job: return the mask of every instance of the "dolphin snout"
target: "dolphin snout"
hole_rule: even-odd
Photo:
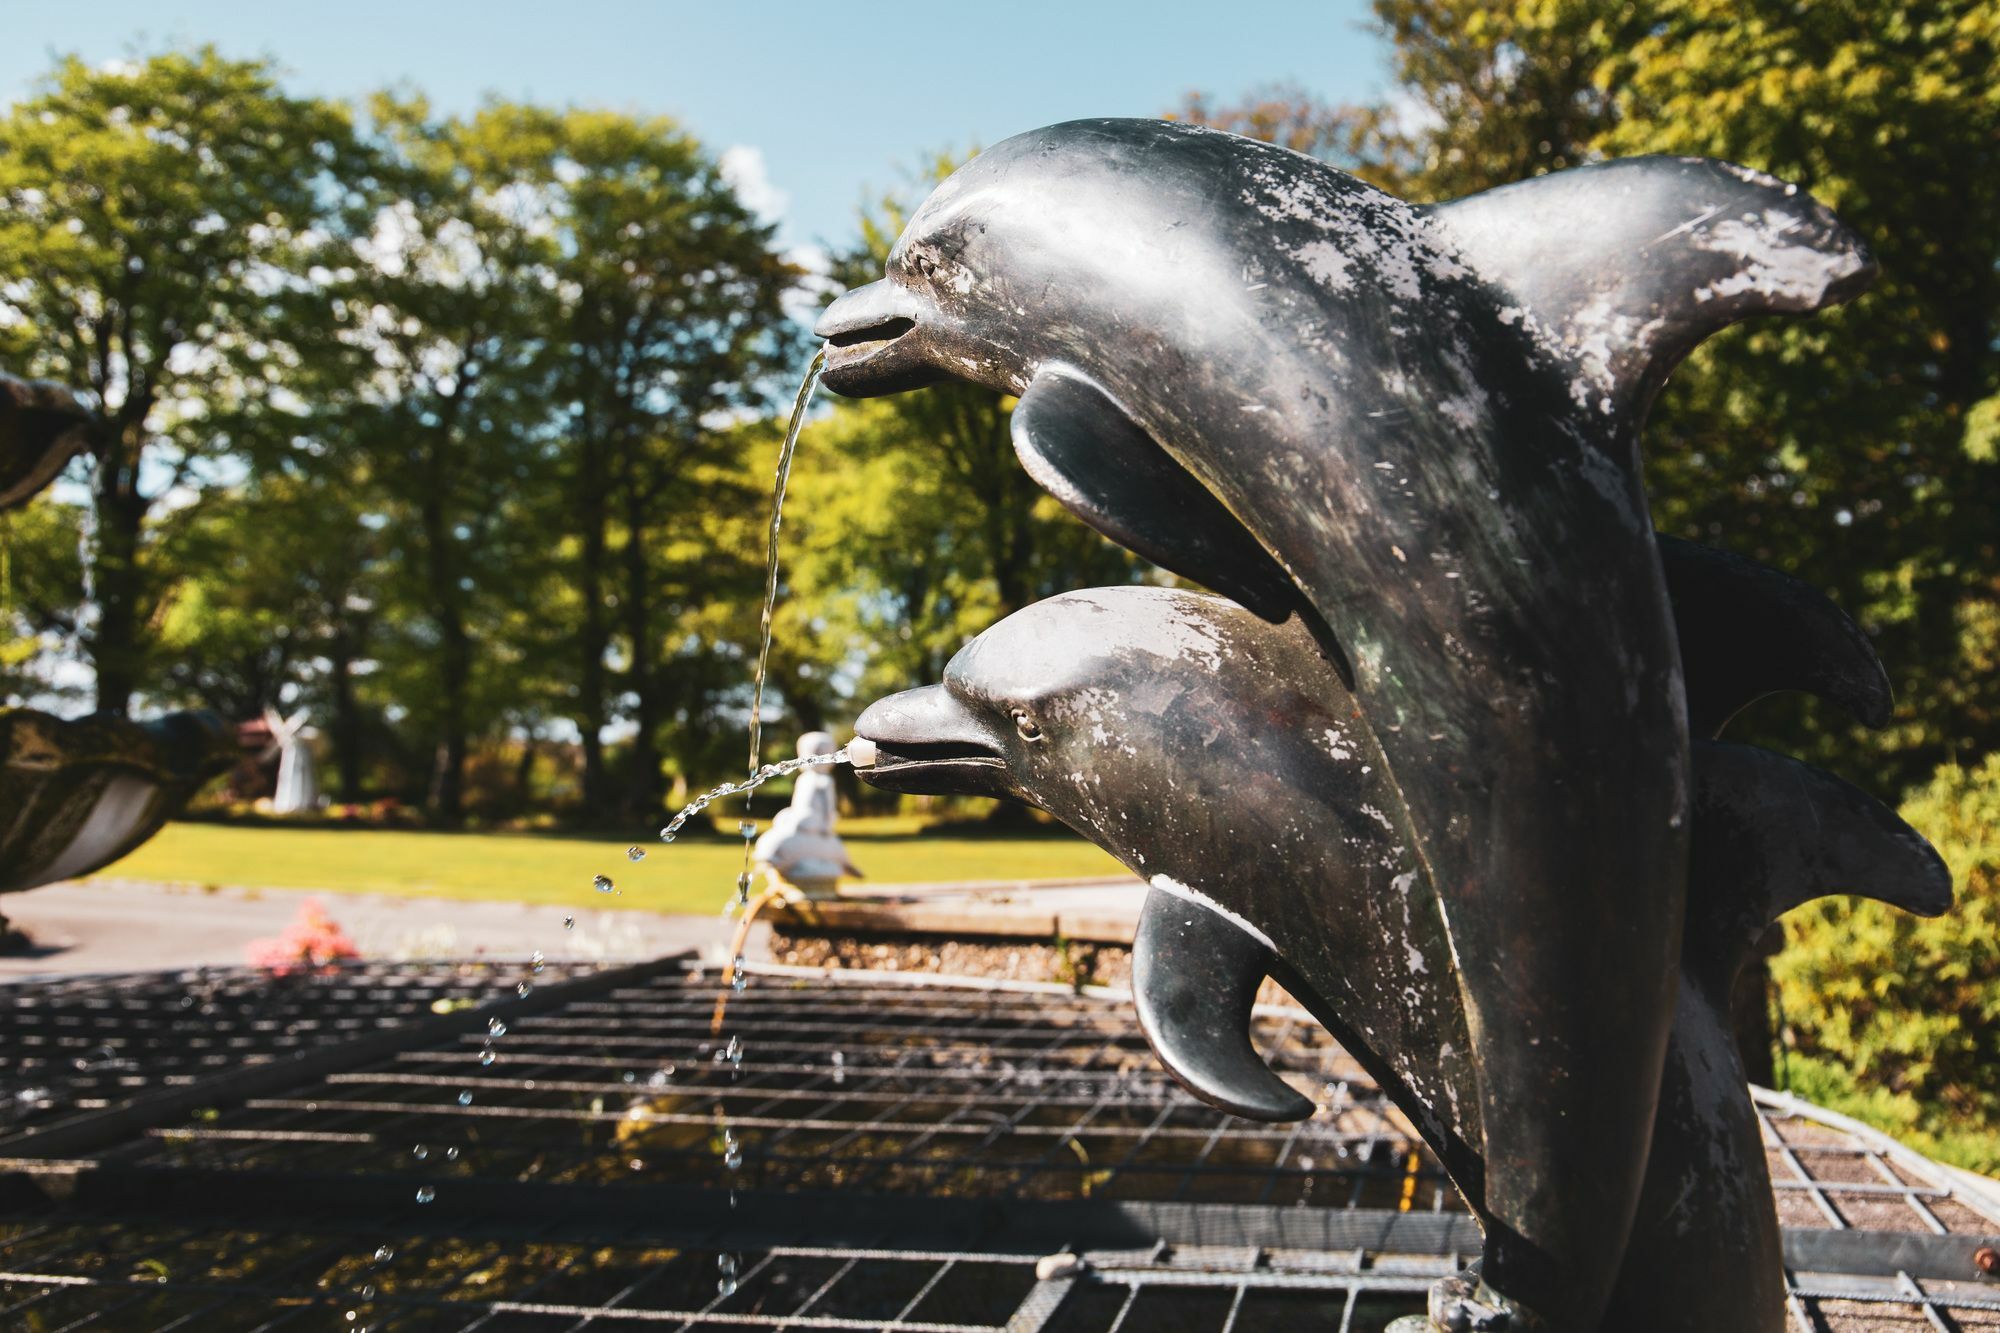
[[[846,293],[827,308],[815,326],[815,335],[826,341],[826,365],[821,379],[829,389],[847,396],[863,397],[896,392],[943,378],[919,356],[913,335],[924,326],[925,304],[916,294],[886,278]]]
[[[981,719],[940,684],[898,693],[871,704],[854,723],[856,736],[874,745],[876,754],[874,765],[856,771],[865,780],[884,789],[922,794],[1007,796],[1013,793],[1003,752]]]

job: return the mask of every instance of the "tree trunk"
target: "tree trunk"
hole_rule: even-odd
[[[108,423],[109,440],[98,455],[94,491],[95,532],[90,580],[98,613],[96,625],[86,644],[96,675],[95,695],[97,711],[126,716],[139,685],[141,651],[139,628],[144,621],[139,553],[142,525],[150,504],[137,490],[143,417],[137,421]]]
[[[661,806],[660,775],[661,764],[657,731],[661,720],[652,646],[650,571],[644,543],[646,504],[642,488],[630,484],[626,489],[626,540],[623,552],[626,584],[622,601],[629,646],[630,666],[629,687],[636,701],[634,720],[636,729],[631,748],[632,779],[627,798],[631,810],[642,818],[657,812]]]
[[[354,648],[347,634],[343,632],[334,637],[329,647],[332,679],[332,705],[331,734],[337,762],[339,799],[344,804],[358,804],[362,798],[362,780],[361,725],[353,678]]]
[[[602,448],[593,429],[585,425],[578,454],[577,518],[582,540],[578,590],[584,609],[578,645],[579,671],[575,721],[580,734],[583,759],[582,799],[587,812],[603,811],[609,799],[602,735],[606,722],[606,658],[610,631],[603,602],[607,563],[608,487]]]
[[[532,783],[537,754],[536,736],[530,731],[523,734],[521,752],[517,761],[514,779],[516,798],[523,810],[528,809],[532,804]]]
[[[429,567],[429,581],[439,636],[438,660],[441,701],[440,733],[429,799],[436,814],[447,823],[459,823],[464,815],[464,770],[467,753],[466,703],[470,672],[470,645],[465,623],[462,590],[458,587],[450,526],[445,511],[441,462],[433,461],[433,482],[422,499],[421,510]]]

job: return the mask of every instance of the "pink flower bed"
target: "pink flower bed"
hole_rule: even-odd
[[[296,918],[278,937],[250,941],[246,946],[246,961],[252,966],[262,968],[280,976],[329,967],[339,962],[358,958],[360,954],[353,942],[327,913],[319,898],[307,898],[301,902]]]

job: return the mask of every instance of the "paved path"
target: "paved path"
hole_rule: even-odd
[[[539,949],[550,958],[642,958],[689,949],[722,948],[725,926],[718,917],[666,915],[639,911],[575,911],[575,928],[564,930],[565,909],[514,903],[320,893],[284,889],[203,891],[199,888],[101,881],[48,887],[0,898],[0,911],[36,941],[33,953],[0,958],[0,983],[24,977],[243,963],[248,942],[278,935],[294,920],[302,900],[316,895],[366,958],[524,958]],[[763,952],[760,926],[755,951]]]

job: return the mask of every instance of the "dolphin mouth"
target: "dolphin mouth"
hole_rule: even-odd
[[[886,790],[925,795],[1016,796],[1004,753],[975,714],[953,697],[944,686],[936,685],[890,695],[867,708],[855,723],[855,735],[875,745],[875,763],[856,770],[863,779]]]
[[[831,391],[850,397],[867,397],[901,391],[945,378],[942,372],[928,364],[919,346],[923,301],[897,283],[884,279],[848,292],[825,309],[815,327],[815,334],[825,341],[825,362],[820,381]]]
[[[877,741],[877,761],[864,775],[878,785],[889,786],[883,779],[899,782],[923,782],[922,774],[948,781],[970,769],[1005,770],[1004,757],[975,744],[946,741],[931,744],[903,742],[893,746]],[[921,790],[914,786],[903,790]]]
[[[875,325],[841,331],[827,338],[829,347],[840,352],[844,363],[851,364],[856,360],[872,354],[915,328],[915,320],[902,316],[896,316]]]

